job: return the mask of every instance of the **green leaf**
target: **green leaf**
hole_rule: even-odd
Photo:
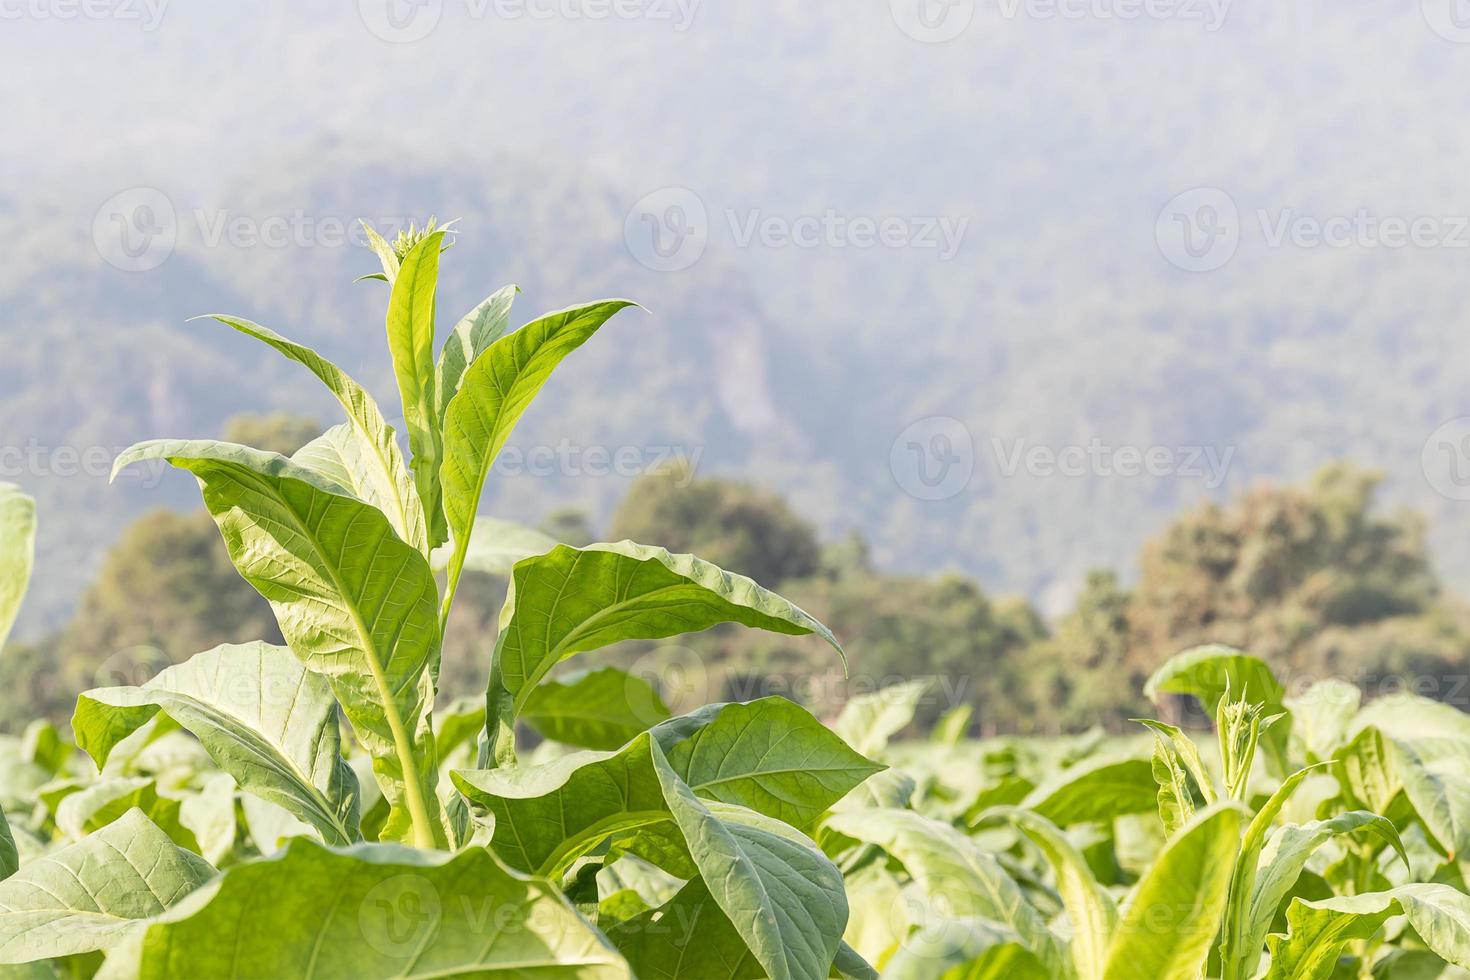
[[[1238,938],[1226,939],[1226,977],[1254,977],[1268,933],[1282,903],[1287,899],[1311,856],[1323,843],[1335,836],[1363,831],[1378,838],[1395,849],[1407,867],[1408,860],[1394,825],[1383,817],[1364,811],[1349,811],[1330,818],[1301,825],[1288,825],[1279,829],[1271,840],[1264,865],[1255,875],[1244,930]]]
[[[1225,978],[1252,976],[1253,963],[1259,958],[1260,938],[1256,939],[1253,946],[1248,937],[1252,929],[1255,915],[1253,902],[1260,856],[1272,825],[1294,793],[1308,778],[1323,768],[1321,763],[1298,770],[1286,779],[1272,794],[1251,819],[1242,838],[1230,887],[1222,929],[1221,955]]]
[[[435,752],[429,721],[439,655],[435,581],[424,556],[397,537],[381,512],[357,500],[337,494],[324,478],[279,456],[215,442],[159,441],[137,445],[119,456],[117,469],[143,459],[164,459],[195,474],[237,570],[270,602],[288,644],[309,669],[326,676],[361,742],[373,757],[375,774],[392,807],[385,834],[394,841],[411,835],[418,846],[431,847],[448,843],[435,812]]]
[[[429,527],[430,548],[436,547],[445,540],[439,470],[443,454],[442,437],[435,385],[435,313],[439,260],[444,232],[429,233],[408,252],[393,280],[386,321],[389,348],[401,398],[412,460],[411,469]]]
[[[916,884],[943,913],[946,919],[984,919],[997,923],[1014,933],[1026,950],[1035,955],[1052,977],[1065,974],[1067,960],[1061,945],[1013,879],[1002,868],[999,862],[952,826],[908,810],[874,809],[838,812],[827,818],[826,827],[849,837],[882,848],[905,867]]]
[[[670,902],[620,923],[608,931],[608,938],[626,958],[637,977],[671,980],[707,980],[716,976],[728,980],[761,980],[766,974],[744,940],[714,899],[703,880],[695,879],[684,886]]]
[[[1289,937],[1270,937],[1271,966],[1267,975],[1270,980],[1323,980],[1333,975],[1339,956],[1348,942],[1371,938],[1391,915],[1403,914],[1423,942],[1442,959],[1461,968],[1470,968],[1470,897],[1448,886],[1437,884],[1407,884],[1388,891],[1310,902],[1296,899],[1288,909]]]
[[[1242,812],[1231,804],[1220,804],[1202,812],[1165,846],[1132,893],[1108,953],[1103,973],[1106,980],[1195,980],[1202,972],[1226,905],[1227,893],[1239,843]]]
[[[665,789],[654,776],[654,744],[673,773],[704,799],[743,806],[795,824],[808,824],[878,767],[849,750],[804,709],[775,696],[748,704],[711,705],[692,715],[670,720],[639,736],[616,752],[575,752],[542,765],[454,772],[454,783],[473,802],[490,810],[496,819],[492,844],[513,867],[554,877],[611,835],[622,835],[671,820]]]
[[[391,284],[398,274],[400,265],[397,255],[391,245],[367,221],[361,221],[369,246],[378,258],[383,270],[382,275],[372,274],[363,276],[358,279],[380,279]]]
[[[828,976],[847,922],[848,910],[841,874],[812,842],[781,822],[741,808],[715,803],[704,805],[667,764],[656,744],[653,748],[655,769],[674,819],[712,896],[771,980],[822,980]]]
[[[443,461],[441,469],[443,508],[455,549],[450,561],[442,618],[446,618],[466,559],[484,483],[495,460],[518,421],[560,362],[617,312],[634,304],[621,300],[599,302],[548,315],[495,342],[465,370],[460,389],[449,401],[443,415]]]
[[[1451,858],[1470,852],[1470,780],[1465,779],[1470,767],[1470,739],[1458,737],[1427,737],[1395,738],[1391,741],[1394,772],[1402,783],[1403,791],[1426,826]]]
[[[232,316],[216,315],[214,319],[240,332],[260,340],[316,375],[341,404],[349,420],[300,449],[294,458],[304,466],[318,468],[332,477],[332,481],[382,512],[402,541],[427,554],[427,539],[424,508],[413,488],[395,435],[372,396],[341,369],[312,350],[251,321]]]
[[[1359,710],[1361,703],[1361,691],[1356,685],[1337,679],[1328,679],[1314,683],[1299,696],[1284,698],[1285,706],[1291,711],[1293,722],[1291,735],[1294,742],[1299,743],[1303,754],[1309,761],[1326,760],[1344,743],[1353,717]]]
[[[873,755],[882,751],[892,737],[910,725],[931,684],[926,680],[917,680],[895,685],[850,699],[843,707],[833,727],[846,742],[865,755]]]
[[[1109,821],[1119,816],[1154,811],[1157,800],[1157,789],[1150,761],[1139,759],[1109,759],[1105,757],[1081,762],[1054,775],[1032,790],[1020,804],[1023,808],[1032,810],[1063,828],[1078,823]]]
[[[1077,976],[1085,980],[1100,980],[1109,944],[1119,921],[1114,900],[1095,878],[1085,858],[1056,826],[1044,818],[1023,809],[1006,807],[990,811],[989,815],[1006,819],[1035,844],[1053,870],[1057,888],[1071,923],[1072,933],[1071,952]]]
[[[15,963],[74,955],[112,946],[143,926],[142,921],[162,913],[213,876],[214,870],[201,858],[178,847],[139,811],[133,809],[101,830],[73,844],[34,859],[0,884],[0,963]]]
[[[437,417],[442,421],[449,402],[460,389],[465,371],[495,342],[504,336],[509,326],[509,316],[512,304],[520,289],[516,285],[504,287],[485,299],[459,321],[447,337],[437,365],[435,387]]]
[[[673,555],[663,549],[622,542],[577,549],[561,545],[544,555],[522,561],[515,567],[492,660],[487,698],[487,741],[482,762],[514,763],[513,727],[533,689],[556,664],[574,655],[625,640],[662,638],[733,622],[789,635],[819,634],[841,653],[841,649],[827,627],[788,601],[746,579],[689,555]]]
[[[939,744],[956,747],[967,735],[974,711],[973,705],[969,703],[962,703],[948,710],[937,720],[931,733],[931,739]]]
[[[275,857],[238,865],[146,929],[141,946],[140,974],[152,977],[379,977],[424,978],[455,976],[560,977],[599,980],[631,977],[626,964],[547,882],[515,876],[482,847],[452,854],[416,851],[393,845],[365,844],[334,851],[306,839],[295,839]]]
[[[648,682],[616,668],[608,667],[594,671],[548,679],[532,690],[522,713],[522,719],[542,737],[578,747],[606,750],[621,747],[641,732],[670,717],[670,711]]]
[[[316,828],[327,843],[346,844],[358,839],[358,785],[352,770],[341,757],[336,703],[326,679],[307,670],[288,649],[261,643],[221,646],[163,671],[142,686],[92,689],[79,697],[73,723],[78,745],[102,768],[116,744],[161,712],[196,737],[217,765],[237,781],[242,789],[276,804]]]
[[[0,650],[2,650],[17,617],[29,584],[34,558],[34,542],[36,526],[33,500],[12,484],[0,482]]]

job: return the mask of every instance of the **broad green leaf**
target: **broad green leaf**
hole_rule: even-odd
[[[1385,813],[1396,795],[1404,789],[1396,767],[1392,747],[1381,731],[1373,727],[1367,727],[1358,732],[1346,745],[1338,749],[1333,757],[1334,770],[1345,795],[1372,812]]]
[[[149,926],[141,944],[140,974],[149,977],[380,977],[425,978],[456,976],[560,977],[596,980],[631,977],[625,961],[546,882],[520,877],[506,870],[489,851],[474,847],[455,854],[417,851],[394,845],[362,844],[334,851],[306,839],[295,839],[275,857],[238,865]]]
[[[1244,927],[1239,936],[1228,938],[1225,945],[1225,978],[1249,978],[1255,975],[1268,933],[1282,903],[1287,899],[1311,856],[1323,843],[1335,836],[1363,832],[1378,838],[1396,851],[1407,865],[1408,860],[1394,825],[1383,817],[1364,811],[1349,811],[1330,818],[1301,825],[1288,825],[1281,828],[1273,836],[1263,857],[1263,866],[1255,873]]]
[[[1394,740],[1422,737],[1440,738],[1455,737],[1470,738],[1470,714],[1452,705],[1419,696],[1400,694],[1374,700],[1353,717],[1348,728],[1348,734],[1354,736],[1366,728],[1373,726]]]
[[[892,737],[910,725],[930,686],[928,680],[917,680],[895,685],[850,699],[843,707],[833,726],[839,735],[859,752],[871,756],[882,751]]]
[[[803,829],[869,777],[885,769],[854,751],[803,707],[775,695],[747,703],[715,704],[659,725],[652,731],[665,752],[669,765],[694,792],[703,798],[741,805]]]
[[[636,976],[650,980],[709,980],[716,977],[728,980],[762,980],[766,974],[740,934],[715,901],[703,879],[695,879],[684,886],[670,902],[620,923],[607,932],[608,937],[628,961]]]
[[[541,737],[579,747],[606,750],[618,748],[652,726],[669,718],[671,712],[648,682],[616,668],[608,667],[594,671],[545,680],[532,691],[520,716]]]
[[[1470,852],[1470,781],[1465,777],[1470,770],[1470,740],[1462,737],[1424,737],[1394,738],[1391,743],[1394,771],[1401,782],[1405,794],[1426,826],[1451,858]]]
[[[1047,971],[1040,960],[1020,940],[1014,933],[982,919],[947,921],[910,937],[884,968],[883,977],[887,980],[1044,980],[1059,975]]]
[[[1057,889],[1070,920],[1072,930],[1071,953],[1077,976],[1085,980],[1100,980],[1109,944],[1118,922],[1118,913],[1113,899],[1094,876],[1085,858],[1056,826],[1046,819],[1026,810],[1006,807],[991,811],[989,815],[1008,820],[1038,848],[1053,871]]]
[[[577,549],[562,545],[545,554],[518,563],[500,620],[501,630],[492,658],[487,698],[487,743],[482,762],[514,763],[513,727],[533,689],[556,664],[574,655],[624,640],[655,639],[702,630],[727,621],[790,635],[818,634],[841,653],[841,648],[827,627],[788,601],[746,579],[689,555],[673,555],[663,549],[622,542]]]
[[[879,980],[877,971],[853,948],[844,941],[839,944],[833,963],[832,975],[850,980]]]
[[[1241,811],[1231,804],[1218,804],[1200,814],[1169,842],[1133,890],[1111,944],[1102,974],[1108,980],[1195,980],[1201,973],[1226,906],[1227,892],[1240,839]]]
[[[185,797],[180,803],[179,822],[193,834],[199,846],[198,853],[216,867],[234,848],[238,829],[235,799],[236,782],[228,773],[216,773],[206,779],[200,790]]]
[[[0,884],[0,964],[74,955],[105,948],[118,942],[210,879],[215,871],[202,858],[178,847],[139,811],[134,810],[83,840],[31,860]]]
[[[341,757],[336,701],[325,678],[306,669],[289,650],[262,643],[221,646],[163,671],[142,686],[94,689],[79,696],[73,724],[78,744],[101,768],[115,746],[161,711],[197,738],[215,762],[245,790],[279,805],[317,829],[327,843],[344,844],[358,839],[358,785],[352,770]]]
[[[389,349],[402,402],[411,455],[411,470],[429,528],[430,549],[445,541],[439,471],[442,454],[442,435],[435,391],[435,315],[439,260],[444,232],[429,233],[406,254],[392,283],[386,322]]]
[[[436,769],[430,714],[439,654],[435,580],[423,555],[397,537],[379,510],[340,494],[322,477],[277,455],[214,442],[160,441],[137,445],[118,457],[117,469],[143,459],[165,459],[197,476],[205,503],[220,528],[232,560],[244,578],[270,602],[289,646],[310,670],[326,676],[362,744],[374,758],[374,770],[392,809],[385,832],[389,840],[412,838],[425,848],[446,843],[434,796]]]
[[[548,315],[495,342],[465,370],[459,391],[448,402],[443,415],[443,461],[439,478],[442,482],[443,508],[455,550],[450,560],[442,619],[447,616],[466,558],[484,483],[495,460],[518,421],[558,364],[615,314],[633,303],[612,299]]]
[[[468,367],[496,341],[506,334],[509,324],[510,308],[520,288],[513,285],[502,288],[484,300],[461,319],[451,331],[445,343],[436,368],[435,392],[437,417],[442,421],[449,402],[460,389],[464,374]]]
[[[1423,942],[1442,959],[1461,968],[1470,969],[1470,897],[1444,884],[1407,884],[1388,891],[1309,902],[1295,899],[1288,910],[1289,936],[1270,937],[1271,963],[1268,980],[1324,980],[1332,975],[1342,951],[1350,941],[1371,938],[1391,915],[1403,914]]]
[[[902,770],[889,768],[871,776],[835,804],[833,808],[837,810],[860,809],[873,807],[902,809],[910,805],[917,786],[913,776]]]
[[[1184,694],[1197,698],[1210,718],[1216,717],[1220,702],[1228,692],[1232,700],[1244,699],[1249,703],[1262,706],[1264,717],[1285,712],[1285,691],[1267,664],[1259,658],[1229,647],[1210,645],[1191,649],[1175,656],[1162,665],[1146,682],[1144,694],[1157,704],[1163,694]],[[1286,748],[1289,726],[1283,721],[1262,733],[1262,740],[1275,771],[1283,775],[1287,771]]]
[[[0,650],[2,650],[18,614],[28,586],[34,558],[34,542],[36,526],[33,500],[12,484],[0,482]]]
[[[1156,808],[1157,790],[1150,761],[1141,759],[1111,759],[1104,757],[1084,761],[1061,771],[1032,790],[1020,804],[1024,808],[1032,810],[1056,824],[1063,827],[1082,822],[1109,821],[1118,816],[1151,811]]]
[[[876,809],[838,812],[827,818],[826,826],[853,839],[878,846],[899,861],[945,919],[987,919],[1012,931],[1027,951],[1034,954],[1052,976],[1064,975],[1067,959],[1061,945],[1014,880],[993,857],[952,826],[908,810]],[[915,928],[932,928],[935,923],[922,923]]]
[[[671,819],[665,788],[654,775],[654,747],[659,746],[666,766],[699,797],[742,806],[797,824],[808,824],[878,767],[852,752],[803,709],[775,696],[748,704],[711,705],[692,715],[672,719],[639,736],[618,751],[570,753],[546,764],[453,773],[455,784],[473,802],[489,809],[495,818],[493,845],[514,868],[555,876],[610,835],[624,835]]]
[[[232,316],[216,315],[214,319],[271,347],[315,374],[342,405],[348,420],[302,448],[294,458],[307,467],[320,468],[344,489],[381,511],[401,539],[423,553],[428,553],[424,506],[416,494],[395,435],[372,396],[341,369],[312,350],[251,321]]]
[[[782,822],[727,804],[701,802],[666,763],[656,743],[653,747],[654,767],[674,820],[711,895],[771,980],[820,980],[828,976],[846,926],[848,910],[841,874],[813,843]]]
[[[1303,754],[1310,761],[1327,760],[1345,741],[1349,727],[1361,704],[1361,691],[1357,686],[1338,679],[1328,679],[1314,683],[1298,696],[1285,698],[1283,703],[1291,711],[1293,721],[1291,735],[1292,740],[1300,745]]]

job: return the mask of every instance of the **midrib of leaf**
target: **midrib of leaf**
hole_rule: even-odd
[[[376,645],[346,587],[331,561],[327,558],[328,552],[312,530],[302,522],[289,502],[267,481],[260,480],[265,495],[277,502],[301,534],[324,559],[321,563],[339,595],[357,633],[381,700],[381,705],[392,733],[405,784],[405,801],[411,815],[416,847],[433,850],[436,846],[430,816],[422,795],[416,762],[413,757],[412,746],[385,674]],[[257,476],[251,471],[245,470],[252,477]]]
[[[593,631],[592,626],[608,616],[646,599],[690,585],[688,581],[681,581],[604,607],[578,624],[552,648],[548,651],[548,655],[531,673],[523,675],[523,684],[516,697],[516,709],[518,713],[531,692],[552,668],[561,661],[570,647]],[[523,666],[525,659],[525,648],[522,644],[520,655]],[[571,580],[570,568],[563,585]],[[518,633],[523,631],[518,625]],[[553,602],[553,615],[556,606]]]

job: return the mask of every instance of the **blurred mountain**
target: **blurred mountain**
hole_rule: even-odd
[[[1227,5],[1217,30],[1187,18],[1034,17],[1041,5],[977,2],[970,27],[943,45],[906,37],[883,0],[649,5],[632,20],[496,15],[506,5],[428,0],[437,26],[416,43],[392,43],[369,29],[374,0],[163,5],[157,23],[22,16],[0,33],[0,80],[12,94],[0,119],[0,232],[10,247],[0,273],[0,477],[21,481],[42,501],[41,567],[22,630],[59,622],[125,519],[155,505],[198,506],[187,479],[71,475],[62,449],[111,451],[143,437],[214,434],[230,414],[290,407],[330,420],[333,410],[303,371],[194,314],[236,312],[321,348],[392,404],[379,283],[352,283],[373,261],[340,232],[362,215],[391,228],[409,219],[459,218],[463,236],[445,261],[442,325],[504,282],[520,283],[519,319],[597,297],[623,294],[644,303],[569,361],[517,434],[517,448],[562,454],[629,447],[644,469],[672,449],[698,458],[700,472],[735,474],[779,488],[829,533],[862,526],[880,567],[914,570],[951,566],[1060,610],[1095,566],[1129,568],[1139,542],[1183,508],[1265,478],[1302,479],[1326,459],[1350,458],[1385,470],[1384,498],[1427,512],[1435,554],[1450,585],[1470,586],[1470,553],[1454,545],[1470,517],[1452,478],[1459,429],[1430,436],[1470,411],[1467,238],[1453,229],[1470,208],[1460,175],[1470,158],[1470,132],[1455,122],[1470,99],[1470,50],[1436,33],[1419,6],[1378,1]],[[706,213],[707,248],[689,267],[660,273],[639,262],[624,236],[647,194],[684,188]],[[1238,212],[1235,256],[1210,272],[1174,266],[1160,213],[1176,194],[1216,187]],[[604,515],[630,481],[558,463],[550,475],[501,471],[486,507],[529,520],[572,502]],[[1428,245],[1273,243],[1279,224],[1359,216],[1435,220],[1439,238]],[[110,207],[135,215],[140,187],[162,195],[176,243],[164,262],[140,272],[116,268]],[[859,244],[849,232],[854,219],[949,228],[956,249]],[[761,235],[805,220],[850,228],[809,248]],[[1116,450],[1168,452],[1162,473],[1120,476]],[[1043,465],[1047,452],[1088,459],[1077,476]],[[959,468],[951,484],[932,488],[921,477],[947,462]]]

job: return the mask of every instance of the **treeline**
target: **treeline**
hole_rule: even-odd
[[[1209,503],[1180,516],[1141,549],[1137,582],[1126,587],[1111,570],[1091,573],[1068,614],[1050,624],[1022,598],[991,597],[974,581],[958,574],[896,575],[874,567],[860,534],[827,541],[777,494],[740,481],[665,471],[641,478],[601,530],[575,510],[548,514],[541,529],[570,544],[627,537],[692,552],[780,591],[835,629],[849,651],[853,671],[813,674],[806,646],[773,634],[724,627],[669,645],[628,645],[612,658],[657,679],[672,701],[746,700],[774,693],[797,698],[819,713],[835,712],[848,697],[906,678],[932,679],[918,722],[925,726],[950,709],[968,706],[974,732],[1058,733],[1100,725],[1115,730],[1146,710],[1139,693],[1148,674],[1172,654],[1199,643],[1218,642],[1246,648],[1266,658],[1294,686],[1332,675],[1357,683],[1371,696],[1401,686],[1444,700],[1461,699],[1470,642],[1470,607],[1443,593],[1427,555],[1424,521],[1412,513],[1384,514],[1375,506],[1376,474],[1335,463],[1301,486],[1262,486],[1223,507]],[[209,516],[158,511],[140,519],[123,532],[69,624],[54,635],[6,650],[8,683],[0,691],[0,727],[11,732],[39,713],[64,721],[78,692],[97,685],[139,682],[161,667],[224,642],[280,638],[268,606],[235,574]],[[460,588],[464,601],[447,628],[441,684],[446,697],[477,696],[506,585],[499,579],[476,574]],[[315,424],[286,416],[241,418],[224,436],[289,453],[316,433]]]

